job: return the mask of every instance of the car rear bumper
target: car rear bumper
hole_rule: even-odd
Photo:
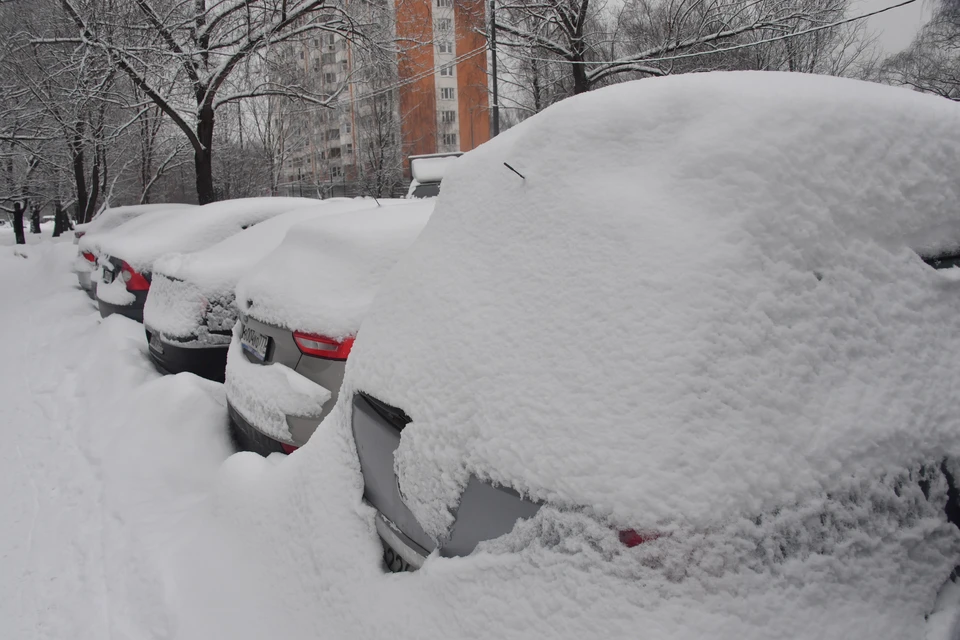
[[[106,302],[99,298],[97,298],[100,314],[103,319],[113,314],[119,314],[139,322],[143,323],[143,310],[146,297],[146,292],[136,292],[136,299],[132,305],[118,305]]]
[[[188,372],[213,381],[224,382],[227,354],[229,344],[219,345],[213,345],[183,346],[167,340],[146,326],[145,331],[148,344],[150,357],[154,364],[162,373],[169,374]],[[150,339],[156,335],[159,340],[159,348],[155,341]]]
[[[391,522],[382,514],[378,512],[375,518],[375,525],[377,532],[383,543],[394,554],[385,553],[385,559],[388,569],[395,572],[420,569],[425,561],[428,554],[425,550],[407,537]]]
[[[286,453],[282,443],[265,435],[248,422],[233,406],[228,399],[227,404],[228,413],[231,424],[233,436],[239,449],[245,451],[251,451],[266,456],[272,453]]]

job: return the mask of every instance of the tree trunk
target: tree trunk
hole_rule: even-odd
[[[63,210],[62,203],[58,200],[55,204],[55,222],[53,234],[53,237],[59,237],[66,229],[66,217]]]
[[[574,94],[579,94],[584,93],[590,90],[590,86],[586,72],[586,65],[577,63],[571,64],[574,83]],[[583,57],[582,55],[577,57],[579,62],[583,62]]]
[[[41,234],[40,223],[40,206],[35,204],[32,208],[30,220],[30,232],[33,234]]]
[[[204,105],[200,108],[196,133],[202,149],[195,151],[195,164],[198,204],[203,205],[215,201],[216,197],[214,187],[212,172],[212,149],[214,125],[214,112],[212,106]]]
[[[77,205],[81,223],[89,222],[86,218],[86,213],[88,206],[88,200],[89,196],[87,190],[85,170],[85,162],[81,132],[82,123],[80,123],[72,141],[70,145],[74,178],[77,198]]]
[[[14,214],[13,223],[16,241],[16,244],[26,244],[24,229],[24,221],[25,203],[15,202],[14,205]]]

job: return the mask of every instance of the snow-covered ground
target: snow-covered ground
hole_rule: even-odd
[[[431,559],[418,574],[385,575],[369,509],[363,506],[355,455],[336,419],[326,421],[307,446],[289,457],[229,453],[222,386],[185,374],[161,378],[148,364],[141,325],[116,315],[102,321],[69,270],[76,248],[65,240],[20,248],[0,247],[0,320],[5,346],[0,364],[0,420],[5,445],[0,452],[0,636],[6,638],[186,638],[190,639],[337,638],[481,638],[916,637],[921,620],[906,615],[891,595],[911,593],[912,584],[884,587],[884,609],[872,597],[870,584],[885,577],[867,561],[845,580],[812,563],[770,580],[751,572],[670,584],[639,575],[620,575],[575,521],[549,545],[537,541],[517,551],[495,547],[463,559]]]

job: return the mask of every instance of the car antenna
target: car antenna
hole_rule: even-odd
[[[502,163],[509,169],[525,180],[525,176],[518,171],[509,164],[506,162]]]

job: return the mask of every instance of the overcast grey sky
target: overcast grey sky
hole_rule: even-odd
[[[895,53],[905,48],[911,41],[918,30],[929,17],[935,3],[930,0],[918,0],[914,3],[876,16],[868,20],[868,27],[879,35],[878,44],[889,54]],[[903,0],[852,0],[850,16],[872,11],[896,4]]]

